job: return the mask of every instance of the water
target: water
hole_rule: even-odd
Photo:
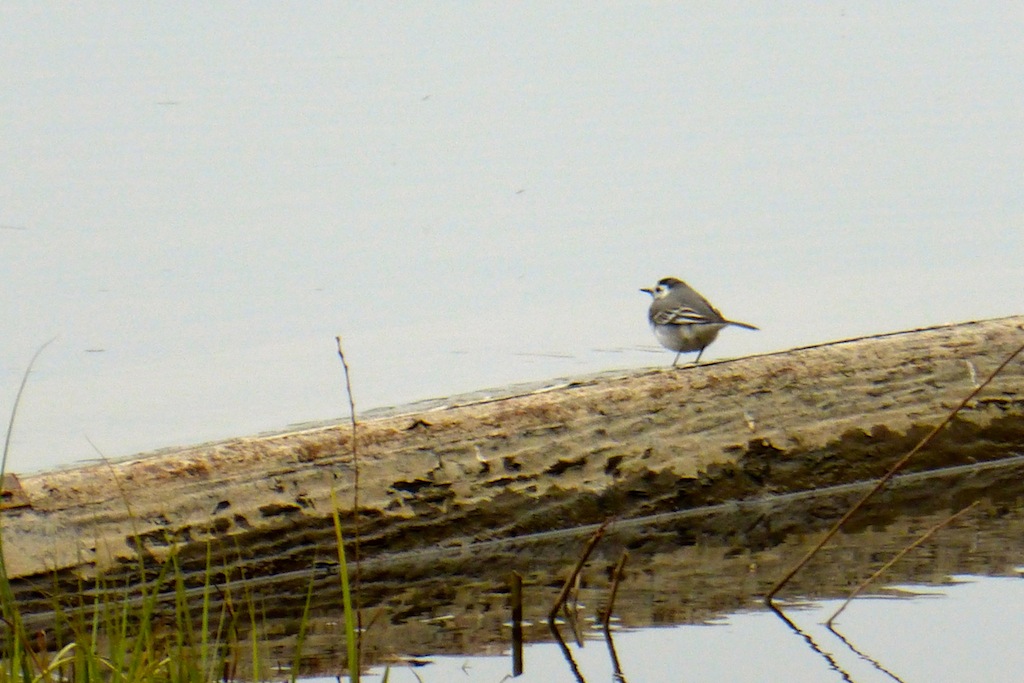
[[[849,681],[864,683],[903,681],[956,682],[970,680],[1018,682],[1024,674],[1024,657],[1016,645],[1024,617],[1014,606],[1024,599],[1024,582],[1018,577],[958,576],[951,585],[901,585],[905,597],[869,598],[852,603],[831,632],[823,624],[842,601],[824,601],[783,609],[799,632],[768,610],[734,613],[709,624],[613,631],[612,643],[623,681],[726,681],[819,683]],[[616,670],[612,654],[600,633],[592,633],[584,647],[569,646],[572,663],[555,643],[537,643],[524,649],[524,675],[513,679],[522,683],[576,681],[573,663],[584,681],[611,681]],[[389,672],[389,681],[502,681],[511,671],[510,655],[490,656],[456,656],[422,657],[415,668],[395,664]],[[377,668],[363,680],[380,681],[384,670]],[[335,681],[331,677],[307,681]]]
[[[856,335],[1020,312],[1024,157],[1024,50],[1016,8],[800,4],[754,8],[611,5],[575,9],[536,2],[448,8],[434,4],[206,7],[188,13],[149,5],[81,8],[9,2],[0,11],[0,265],[4,286],[0,299],[0,414],[8,414],[25,365],[41,343],[58,337],[37,364],[21,407],[8,469],[22,471],[248,433],[347,415],[334,336],[343,335],[359,410],[522,381],[671,362],[645,326],[646,298],[636,290],[670,274],[685,277],[728,315],[759,325],[763,331],[726,330],[705,357],[735,356]]]
[[[593,529],[568,529],[519,537],[397,550],[389,544],[365,542],[358,589],[365,628],[363,654],[375,681],[390,662],[390,680],[501,681],[512,671],[509,574],[516,570],[523,578],[524,681],[611,680],[616,660],[625,680],[864,681],[1020,680],[1024,661],[1013,645],[1024,619],[1018,609],[1024,548],[1024,482],[1022,458],[901,476],[866,505],[778,594],[783,616],[765,611],[763,598],[790,567],[806,555],[841,511],[864,494],[865,486],[847,485],[618,521],[607,527],[581,570],[578,597],[570,599],[587,643],[579,647],[564,622],[558,630],[568,646],[555,645],[545,618]],[[165,608],[220,614],[228,603],[250,605],[258,616],[260,657],[265,667],[284,667],[298,660],[300,677],[329,676],[345,667],[344,636],[338,568],[332,558],[332,523],[307,521],[271,538],[223,539],[177,557],[174,581],[164,581]],[[29,577],[13,585],[28,630],[51,629],[53,595],[81,589],[79,574],[65,571],[61,577]],[[856,587],[928,530],[937,530],[893,565],[837,618],[833,632],[822,625]],[[612,651],[596,626],[610,599],[610,577],[624,550],[629,553],[613,607]],[[126,577],[138,571],[127,564],[106,580],[120,599]],[[305,624],[300,658],[296,655],[300,622]],[[254,642],[244,630],[230,636],[242,643]],[[272,541],[284,548],[281,553],[266,552]],[[218,567],[212,589],[208,564]],[[222,546],[234,546],[232,556],[221,556]]]

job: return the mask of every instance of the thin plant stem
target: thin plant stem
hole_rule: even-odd
[[[831,630],[834,621],[859,594],[898,561],[908,553],[918,547],[938,531],[962,516],[975,507],[981,501],[974,502],[957,512],[936,524],[912,543],[905,547],[853,590],[845,601],[832,615],[825,623]]]
[[[982,383],[978,385],[938,424],[895,464],[889,470],[866,494],[838,520],[817,544],[775,585],[765,598],[765,603],[770,606],[774,597],[820,550],[866,502],[887,484],[898,471],[902,469],[909,460],[928,445],[959,413],[975,397],[1015,358],[1024,350],[1024,343],[1001,363]]]
[[[522,585],[522,575],[513,570],[510,577],[511,591],[512,633],[512,651],[513,677],[523,674],[523,630],[522,626],[523,616]]]
[[[607,631],[610,626],[610,621],[613,611],[618,589],[624,570],[625,565],[628,559],[628,551],[623,551],[621,556],[613,571],[612,582],[610,587],[608,604],[602,619],[602,626]]]
[[[138,517],[134,514],[129,497],[115,469],[109,459],[86,434],[85,439],[102,460],[114,482],[126,511],[132,530],[132,536],[138,561],[138,566],[140,577],[140,584],[144,585],[146,581],[145,570],[145,554],[141,534],[138,525]]]
[[[359,513],[359,472],[357,420],[349,367],[344,354],[341,337],[336,335],[337,351],[343,367],[347,398],[350,410],[351,446],[353,469],[353,542],[354,576],[354,609],[356,617],[358,651],[361,659],[362,645],[362,617],[359,597],[361,582],[361,563]],[[359,663],[357,660],[357,671]]]
[[[11,588],[6,565],[2,530],[0,530],[0,616],[14,636],[14,656],[8,655],[11,659],[13,668],[18,668],[14,663],[20,664],[21,674],[25,680],[34,680],[28,668],[29,658],[33,659],[38,671],[42,669],[41,663],[29,643],[21,621],[21,616]],[[28,378],[36,361],[46,347],[56,340],[55,336],[40,346],[33,355],[25,369],[12,407],[0,462],[0,491],[2,491],[13,431],[18,410]]]
[[[26,386],[29,375],[36,361],[44,349],[57,339],[53,337],[38,348],[32,357],[25,370],[14,401],[11,412],[3,448],[2,459],[0,459],[0,478],[5,473],[13,429],[23,392]]]
[[[589,541],[570,575],[567,579],[553,605],[549,614],[549,624],[553,626],[559,610],[565,603],[570,591],[575,584],[578,576],[592,551],[603,536],[610,521],[605,521],[594,533]]]
[[[360,679],[361,667],[358,645],[358,628],[352,603],[351,591],[348,578],[348,574],[341,523],[334,486],[332,483],[331,492],[332,515],[339,565],[339,576],[341,584],[347,648],[347,662],[350,681],[354,683],[358,683]]]

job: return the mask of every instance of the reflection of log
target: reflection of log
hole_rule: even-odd
[[[367,420],[360,423],[360,493],[364,558],[383,552],[505,536],[600,521],[610,515],[628,516],[870,478],[882,472],[1024,339],[1024,316],[871,337],[692,367],[608,373],[540,391]],[[329,489],[335,484],[343,501],[351,497],[350,426],[346,422],[274,435],[239,439],[21,478],[30,506],[3,512],[4,547],[10,576],[23,576],[54,568],[103,567],[131,555],[137,533],[150,556],[163,557],[171,546],[214,539],[214,551],[236,563],[244,553],[264,572],[309,566],[315,547],[330,548]],[[1024,443],[1024,363],[1014,362],[910,469],[1001,458]]]

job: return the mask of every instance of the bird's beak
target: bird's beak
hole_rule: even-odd
[[[649,288],[642,288],[638,291],[641,291],[647,293],[652,296],[654,296],[654,292],[653,289]]]

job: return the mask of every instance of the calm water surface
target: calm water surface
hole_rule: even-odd
[[[906,597],[870,598],[857,601],[842,614],[833,633],[823,625],[842,602],[830,601],[783,608],[798,632],[771,612],[761,610],[734,614],[709,624],[613,631],[613,644],[623,681],[719,681],[820,683],[850,681],[865,683],[904,681],[955,683],[964,681],[1013,682],[1024,678],[1024,656],[1018,646],[1024,615],[1017,607],[1024,601],[1024,581],[1019,577],[960,576],[949,586],[902,586]],[[390,682],[501,681],[512,672],[510,655],[485,657],[426,657],[416,668],[394,667],[389,672]],[[513,680],[525,682],[570,682],[578,680],[562,649],[553,643],[528,645],[524,654],[524,675]],[[616,681],[613,660],[601,633],[595,631],[583,647],[572,644],[568,647],[582,680],[597,682]],[[381,681],[383,670],[375,670],[366,680]],[[334,681],[325,677],[308,681]]]
[[[944,473],[901,478],[867,505],[779,594],[783,618],[763,608],[763,595],[819,540],[830,517],[864,493],[843,487],[817,490],[815,496],[769,496],[749,506],[717,506],[612,523],[594,548],[580,576],[578,621],[588,640],[577,646],[567,625],[559,628],[567,647],[556,646],[545,617],[593,528],[368,556],[361,569],[366,662],[393,662],[392,679],[499,681],[512,671],[508,577],[513,569],[523,576],[524,681],[573,681],[575,665],[583,680],[611,681],[615,659],[594,623],[608,602],[610,571],[628,548],[629,556],[614,606],[614,652],[625,680],[822,681],[909,681],[1018,680],[1024,673],[1024,659],[1014,645],[1024,621],[1019,609],[1024,548],[1024,502],[1020,457],[978,467],[951,468]],[[337,571],[319,553],[307,562],[296,552],[286,566],[318,568],[246,581],[244,595],[262,610],[268,664],[292,662],[298,622],[310,590],[316,598],[308,614],[307,636],[299,659],[303,672],[337,672],[345,660]],[[877,583],[838,617],[835,632],[822,625],[851,591],[887,561],[941,523],[948,523],[886,570],[885,583]],[[241,584],[223,585],[218,592],[241,595]],[[974,505],[951,522],[950,513]]]
[[[670,362],[646,329],[644,287],[669,274],[685,277],[731,317],[758,324],[763,331],[726,330],[707,357],[733,356],[915,326],[1020,313],[1024,278],[1024,90],[1024,17],[1014,5],[938,6],[927,2],[846,6],[799,2],[753,8],[618,3],[572,7],[533,2],[453,7],[434,3],[225,6],[71,6],[45,3],[5,3],[0,12],[0,207],[0,414],[8,415],[25,365],[42,342],[57,337],[35,367],[14,433],[9,468],[22,471],[274,429],[348,414],[333,337],[344,336],[360,410],[528,380]]]

